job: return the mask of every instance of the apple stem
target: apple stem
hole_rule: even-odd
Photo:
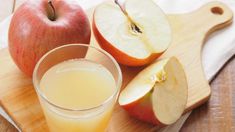
[[[118,0],[115,0],[115,2],[119,7],[123,13],[127,16],[128,16],[128,14],[125,10],[121,5]]]
[[[118,0],[115,0],[115,2],[119,7],[123,13],[127,16],[131,23],[131,28],[134,33],[142,33],[142,31],[140,29],[129,16],[125,9],[122,7]]]
[[[48,0],[48,3],[50,11],[49,18],[51,21],[55,21],[56,20],[56,16],[55,9],[53,5],[51,0]]]

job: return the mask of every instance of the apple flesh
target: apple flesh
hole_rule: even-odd
[[[183,113],[187,102],[188,92],[188,88],[186,76],[183,68],[179,61],[174,57],[162,60],[151,65],[139,73],[126,87],[121,93],[119,99],[119,104],[131,115],[141,120],[157,125],[169,125],[177,121]]]
[[[17,10],[14,14],[12,18],[9,30],[9,50],[12,57],[17,66],[26,74],[31,77],[34,68],[38,60],[47,52],[52,49],[65,44],[78,43],[89,44],[90,40],[91,32],[88,18],[82,8],[77,4],[70,0],[53,0],[48,2],[48,0],[28,0],[21,6]]]
[[[151,62],[161,55],[168,47],[171,41],[171,29],[167,18],[160,8],[151,0],[126,0],[123,9],[119,6],[113,2],[107,2],[103,3],[96,8],[93,15],[93,31],[97,41],[101,47],[110,53],[119,63],[130,66],[141,66],[147,64]]]

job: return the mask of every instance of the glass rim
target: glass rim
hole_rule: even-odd
[[[69,111],[74,111],[81,112],[88,111],[100,108],[100,107],[104,106],[111,101],[112,101],[113,97],[114,99],[116,95],[119,94],[121,88],[122,82],[122,73],[119,65],[112,55],[111,55],[106,51],[100,48],[93,46],[92,46],[88,44],[67,44],[55,48],[49,51],[41,57],[35,66],[35,67],[33,71],[33,84],[34,88],[39,95],[41,97],[48,103],[54,107],[55,107],[62,110]],[[104,54],[106,56],[114,63],[116,70],[117,68],[118,75],[118,79],[116,84],[116,88],[115,92],[104,101],[98,105],[93,107],[82,109],[78,109],[66,108],[62,106],[56,104],[50,101],[46,96],[40,89],[40,86],[36,84],[37,78],[37,72],[39,67],[41,63],[47,56],[55,51],[66,47],[70,47],[71,46],[81,46],[89,48],[87,49],[91,48],[99,52]]]

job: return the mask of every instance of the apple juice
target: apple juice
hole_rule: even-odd
[[[75,59],[73,60],[69,60],[58,64],[50,68],[43,76],[40,82],[40,86],[41,90],[46,98],[52,103],[57,106],[67,109],[74,110],[69,112],[66,110],[62,111],[51,107],[48,103],[41,99],[40,101],[49,127],[50,131],[57,132],[100,132],[105,131],[109,120],[111,115],[115,100],[111,102],[101,109],[97,107],[101,105],[111,97],[115,93],[116,87],[115,81],[111,73],[103,66],[94,62],[83,59]],[[87,114],[87,110],[89,111]]]

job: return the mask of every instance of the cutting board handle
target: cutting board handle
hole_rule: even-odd
[[[173,40],[170,46],[167,50],[161,57],[166,58],[170,56],[176,56],[184,67],[188,82],[189,92],[188,103],[187,101],[186,111],[192,110],[203,103],[208,100],[211,94],[211,89],[204,73],[201,58],[202,60],[201,54],[203,46],[209,35],[216,30],[223,28],[227,26],[232,23],[233,17],[233,13],[229,7],[222,3],[217,1],[208,3],[197,9],[191,12],[182,14],[173,14],[167,15],[172,29],[173,34],[172,40]]]
[[[207,32],[207,34],[209,34],[214,31],[225,27],[232,23],[233,17],[233,13],[231,9],[226,5],[223,3],[221,2],[216,1],[208,3],[203,6],[198,10],[194,12],[196,16],[203,16],[205,16],[200,18],[205,18],[206,19],[194,20],[196,21],[200,21],[202,22],[204,26],[205,32]],[[197,17],[199,18],[201,17]]]

